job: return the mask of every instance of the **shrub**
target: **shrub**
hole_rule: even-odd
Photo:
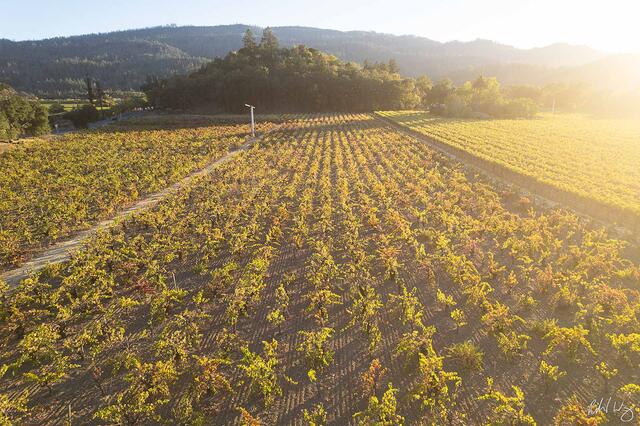
[[[65,107],[61,104],[57,102],[52,104],[51,104],[48,109],[49,114],[55,114],[64,113],[65,111]]]
[[[64,115],[64,118],[69,120],[73,123],[74,127],[78,129],[87,128],[89,123],[99,120],[100,114],[94,106],[90,105],[85,105],[81,108],[68,112]]]
[[[354,414],[354,418],[358,425],[364,425],[395,426],[404,424],[404,418],[396,413],[397,406],[396,395],[397,391],[392,386],[389,382],[388,389],[380,400],[375,396],[371,396],[367,409],[361,412]]]
[[[477,345],[473,344],[470,340],[452,345],[447,348],[448,357],[458,362],[462,367],[464,369],[468,371],[482,371],[484,354]]]
[[[493,378],[487,378],[487,389],[486,393],[478,398],[478,400],[485,401],[490,401],[492,408],[492,413],[490,416],[490,424],[500,424],[519,425],[523,426],[528,425],[535,426],[536,423],[532,416],[525,414],[524,410],[525,406],[525,398],[524,394],[520,388],[516,386],[511,386],[514,392],[514,396],[509,396],[493,388]]]

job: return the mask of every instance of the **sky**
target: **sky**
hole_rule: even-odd
[[[560,42],[590,46],[608,52],[640,52],[640,26],[636,23],[640,15],[640,0],[441,0],[313,0],[280,0],[120,0],[98,1],[76,0],[0,0],[0,7],[3,17],[0,27],[0,37],[15,40],[27,40],[173,24],[182,25],[213,25],[241,23],[262,26],[300,25],[341,30],[367,30],[395,34],[413,34],[440,41],[486,39],[525,48],[538,47]]]

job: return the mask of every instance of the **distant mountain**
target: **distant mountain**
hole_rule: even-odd
[[[259,38],[262,28],[238,24],[206,27],[161,27],[31,41],[0,40],[0,81],[6,82],[20,90],[40,95],[59,96],[83,93],[83,76],[89,75],[99,80],[105,88],[127,90],[138,89],[148,75],[166,76],[186,73],[214,58],[240,48],[244,31],[250,27]],[[373,32],[353,31],[346,32],[304,27],[274,27],[274,32],[284,46],[303,44],[322,50],[348,61],[386,61],[395,57],[403,74],[414,77],[421,74],[427,74],[434,79],[464,74],[488,67],[507,69],[523,67],[529,70],[544,70],[550,68],[582,66],[605,58],[606,54],[587,47],[559,44],[533,49],[520,49],[486,40],[467,42],[456,41],[444,43],[417,36],[398,36]],[[515,74],[512,80],[518,83],[529,83]]]
[[[509,85],[527,84],[534,85],[543,85],[555,83],[584,83],[596,89],[602,90],[619,91],[640,90],[640,54],[622,54],[609,56],[586,64],[575,66],[549,67],[520,63],[492,63],[464,68],[449,72],[448,77],[458,84],[481,75],[497,77],[502,84]]]
[[[613,55],[597,61],[576,67],[560,69],[547,78],[548,81],[561,82],[569,82],[582,81],[593,85],[598,88],[611,88],[619,90],[640,90],[640,54],[622,54],[618,55]]]

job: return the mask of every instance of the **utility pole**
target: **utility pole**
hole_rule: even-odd
[[[255,106],[249,105],[250,104],[245,104],[246,107],[250,108],[251,122],[251,129],[252,137],[256,138],[255,137],[255,131],[254,112]]]

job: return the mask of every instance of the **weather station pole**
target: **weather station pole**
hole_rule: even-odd
[[[254,111],[255,107],[251,105],[247,104],[244,105],[249,108],[250,108],[251,122],[251,131],[252,137],[256,138],[255,137],[255,130]]]

